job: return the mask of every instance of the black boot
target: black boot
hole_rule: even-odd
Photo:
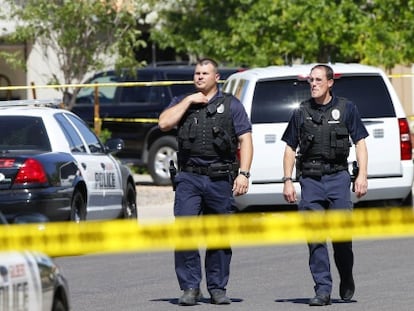
[[[231,302],[232,302],[230,298],[226,296],[226,291],[222,289],[212,289],[211,291],[210,289],[211,300],[211,304],[216,304],[220,305],[227,304],[231,304]]]
[[[352,276],[350,277],[345,280],[341,280],[339,288],[340,296],[344,301],[350,301],[352,298],[354,294],[355,290],[355,285],[353,277]]]
[[[331,303],[330,297],[329,295],[317,294],[315,297],[309,300],[309,306],[321,306],[330,305]]]
[[[199,300],[203,298],[202,294],[200,290],[201,289],[195,289],[191,288],[184,290],[184,291],[183,295],[179,298],[178,303],[180,305],[185,306],[189,306],[196,305]]]

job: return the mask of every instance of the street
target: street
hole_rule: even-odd
[[[176,279],[173,266],[173,251],[153,253],[137,253],[56,258],[58,263],[69,280],[73,310],[80,311],[136,310],[157,311],[182,309],[177,304],[177,299],[181,294]],[[313,284],[307,266],[307,245],[281,246],[234,249],[228,293],[233,302],[228,306],[211,305],[207,298],[193,308],[203,310],[264,310],[305,310],[309,308],[307,302],[313,295]],[[334,289],[332,295],[332,305],[324,308],[328,310],[392,310],[407,311],[412,310],[414,303],[414,271],[412,267],[414,239],[400,239],[377,241],[359,241],[354,244],[355,258],[354,274],[356,285],[356,292],[353,300],[349,304],[339,300],[338,287],[338,276],[335,268],[333,268]],[[205,297],[208,297],[204,281],[201,287]]]
[[[177,303],[177,299],[181,295],[175,275],[173,251],[90,255],[57,258],[56,260],[68,279],[71,291],[72,309],[78,311],[136,310],[157,311],[183,309]],[[314,297],[313,284],[307,264],[308,259],[307,246],[303,244],[282,246],[234,248],[228,293],[233,302],[228,306],[210,305],[204,280],[201,287],[205,297],[198,306],[190,307],[205,310],[217,310],[217,308],[229,310],[308,310],[308,298]],[[325,307],[326,310],[392,310],[407,311],[412,310],[414,303],[414,277],[413,260],[414,238],[383,240],[362,240],[354,242],[355,261],[354,276],[356,284],[356,292],[353,300],[349,303],[345,303],[339,299],[339,277],[331,258],[334,287],[332,295],[332,305]],[[174,198],[169,187],[157,187],[148,192],[157,203],[140,206],[141,221],[162,217],[172,217],[172,202],[163,202],[156,198]],[[144,181],[138,182],[137,189],[151,185]],[[138,202],[146,202],[144,198],[140,198]]]

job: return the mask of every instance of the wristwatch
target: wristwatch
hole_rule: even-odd
[[[286,176],[282,177],[282,182],[285,183],[287,181],[293,181],[292,177],[284,177]]]
[[[250,176],[250,172],[248,171],[242,171],[242,170],[238,173],[246,177],[247,178],[251,177]]]

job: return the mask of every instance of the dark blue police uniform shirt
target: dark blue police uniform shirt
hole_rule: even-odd
[[[347,100],[345,108],[345,118],[344,118],[346,126],[350,134],[351,139],[355,143],[362,139],[367,137],[369,134],[361,120],[359,112],[357,107],[351,101]],[[293,111],[292,116],[284,133],[281,140],[285,142],[295,150],[298,146],[299,142],[298,135],[299,128],[303,122],[302,114],[298,113],[299,107]],[[326,105],[321,105],[320,107],[324,112],[332,106],[338,104],[338,98],[332,93],[332,100]]]
[[[230,110],[236,135],[238,137],[244,134],[252,131],[252,126],[244,107],[241,103],[237,98],[233,96],[230,105]],[[210,163],[219,161],[219,159],[213,160],[209,159],[197,158],[192,157],[190,162],[195,165],[205,166]],[[169,105],[166,109],[173,106],[177,104],[189,94],[174,97]],[[213,101],[217,98],[224,96],[222,92],[218,91],[209,102]]]

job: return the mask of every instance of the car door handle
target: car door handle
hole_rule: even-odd
[[[105,163],[101,163],[102,170],[103,169],[105,169]]]
[[[82,168],[86,170],[87,166],[86,163],[81,163],[81,166],[84,167]]]

